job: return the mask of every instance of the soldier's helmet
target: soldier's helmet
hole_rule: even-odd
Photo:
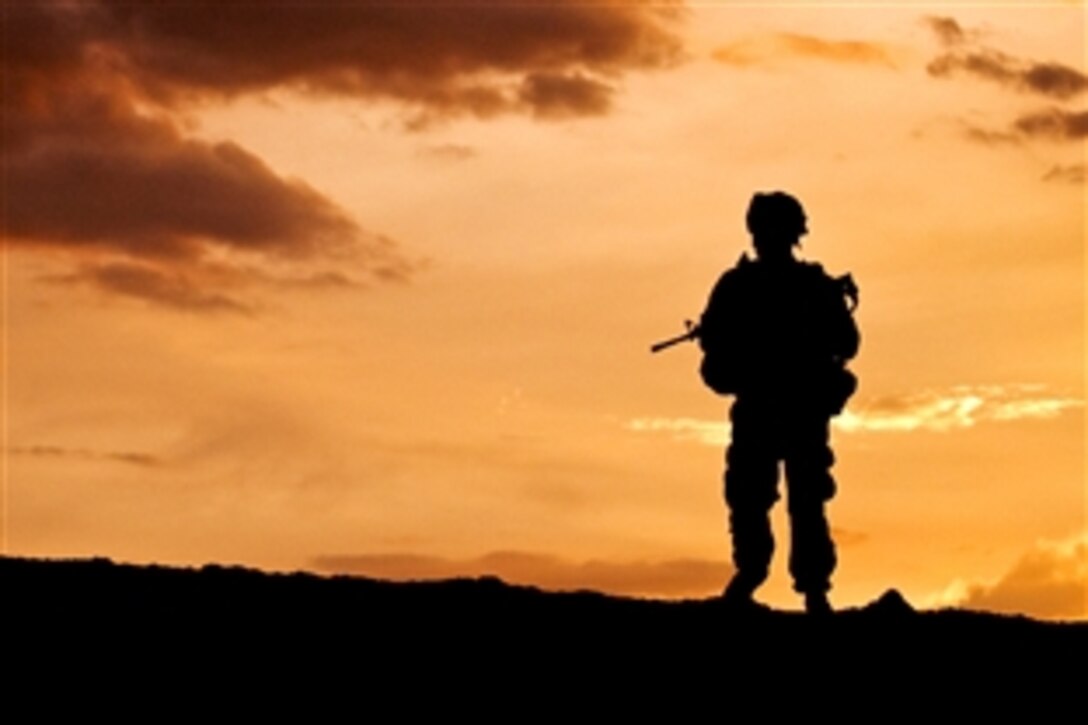
[[[747,228],[752,235],[767,238],[789,239],[797,243],[800,237],[808,232],[807,221],[802,205],[795,197],[780,191],[768,192],[759,192],[754,195],[750,203],[746,217]]]

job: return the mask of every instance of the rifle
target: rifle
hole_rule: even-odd
[[[699,326],[694,324],[692,320],[685,320],[684,322],[687,332],[681,335],[665,340],[656,343],[651,346],[651,353],[656,353],[675,345],[684,342],[697,340],[700,334],[700,330]]]

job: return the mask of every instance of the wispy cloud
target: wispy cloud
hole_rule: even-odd
[[[430,159],[442,161],[453,162],[463,161],[471,159],[478,155],[478,151],[472,146],[461,144],[446,143],[442,144],[429,145],[421,148],[417,152],[420,157]]]
[[[671,434],[675,440],[687,440],[714,446],[720,446],[728,441],[730,428],[729,424],[725,423],[687,418],[645,418],[631,419],[626,426],[628,430],[647,433],[662,433]]]
[[[956,581],[929,601],[934,606],[953,606],[1001,612],[1022,614],[1051,619],[1088,619],[1088,531],[1078,536],[1062,541],[1039,541],[1023,554],[1006,573],[995,581],[987,583]]]
[[[963,122],[964,136],[970,140],[991,146],[1018,145],[1031,141],[1068,142],[1073,143],[1082,141],[1088,134],[1088,111],[1069,111],[1058,108],[1050,108],[1020,115],[1016,118],[1004,129],[996,129],[984,128],[967,121]]]
[[[895,67],[891,50],[883,44],[856,40],[833,40],[810,35],[793,33],[771,33],[744,38],[718,48],[711,54],[714,59],[724,64],[742,67],[768,64],[777,60],[793,58],[810,59],[847,64],[873,65]]]
[[[73,277],[73,281],[93,283],[102,289],[176,309],[194,312],[224,312],[247,313],[251,311],[245,304],[224,293],[206,290],[189,276],[178,271],[161,270],[155,267],[137,264],[111,263],[97,266],[89,266]]]
[[[1009,385],[955,386],[942,390],[921,392],[864,401],[850,407],[832,421],[832,426],[845,433],[878,433],[924,431],[941,433],[970,428],[982,423],[1053,418],[1068,410],[1084,407],[1084,400],[1052,393],[1044,385]],[[711,446],[722,446],[730,439],[729,423],[688,418],[643,417],[627,421],[626,428],[634,432],[666,434],[680,441],[690,441]]]
[[[984,422],[1003,422],[1027,419],[1053,418],[1067,410],[1083,407],[1084,400],[1049,393],[1043,385],[996,385],[976,386],[962,385],[938,391],[929,391],[880,399],[860,404],[856,410],[847,410],[833,422],[836,427],[846,432],[912,431],[921,430],[940,432],[969,428]]]
[[[1086,179],[1086,165],[1082,163],[1078,164],[1063,165],[1059,164],[1052,167],[1042,178],[1045,181],[1063,182],[1075,184],[1083,184]]]
[[[1020,145],[1024,140],[1024,136],[1014,131],[989,129],[981,127],[969,122],[963,122],[963,136],[970,140],[987,146]]]
[[[160,465],[162,461],[157,457],[148,453],[128,451],[103,451],[80,448],[72,448],[50,445],[11,446],[5,451],[12,455],[61,460],[92,461],[112,462],[137,466],[143,466],[147,467]]]

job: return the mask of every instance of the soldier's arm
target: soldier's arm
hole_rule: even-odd
[[[701,349],[705,352],[709,352],[711,348],[717,347],[722,336],[721,332],[728,327],[728,318],[734,314],[732,286],[729,272],[725,272],[718,281],[710,294],[707,305],[700,318],[698,324],[699,335],[698,339]]]

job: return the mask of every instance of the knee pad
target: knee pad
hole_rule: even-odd
[[[828,471],[824,470],[807,471],[800,475],[795,471],[793,476],[787,474],[788,497],[788,508],[791,514],[818,511],[822,517],[824,503],[833,498],[836,492],[836,483]]]
[[[791,452],[784,462],[789,496],[789,506],[791,511],[797,506],[803,507],[820,504],[832,498],[836,491],[836,484],[829,470],[834,462],[834,456],[830,448],[825,445],[821,445]]]

